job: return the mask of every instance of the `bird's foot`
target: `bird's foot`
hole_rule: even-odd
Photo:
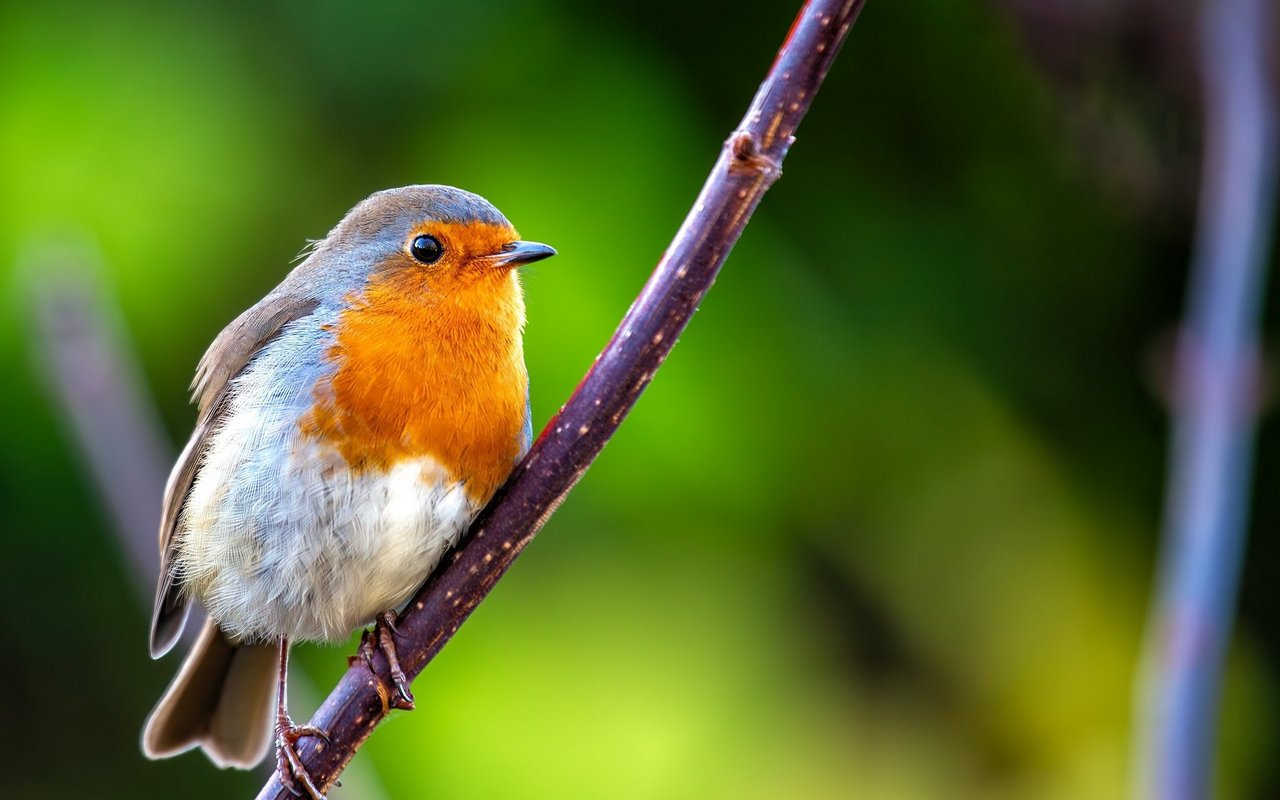
[[[378,616],[372,629],[364,631],[359,651],[359,655],[365,662],[370,671],[380,682],[380,693],[387,708],[394,708],[402,710],[415,710],[414,698],[409,688],[410,682],[399,663],[394,639],[396,632],[394,611],[386,611]],[[373,660],[375,646],[380,649],[388,663],[394,691],[389,690],[384,680],[375,667]]]
[[[277,719],[276,731],[277,768],[281,782],[294,796],[306,796],[313,800],[326,800],[324,794],[318,789],[298,755],[296,744],[297,740],[305,736],[315,736],[328,743],[329,737],[324,731],[314,726],[306,725],[295,725],[288,716],[281,716]]]

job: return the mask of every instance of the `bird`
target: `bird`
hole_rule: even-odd
[[[166,484],[160,527],[161,562],[150,635],[150,654],[159,659],[178,642],[193,602],[202,605],[208,617],[187,657],[145,723],[141,745],[147,758],[165,758],[198,747],[219,767],[251,768],[262,760],[274,742],[281,779],[293,792],[322,797],[298,757],[297,740],[326,733],[291,721],[285,701],[290,644],[341,641],[368,625],[361,650],[368,659],[378,646],[391,666],[393,706],[412,709],[413,698],[395,653],[395,616],[529,449],[532,435],[528,378],[523,351],[525,311],[518,268],[557,254],[549,245],[523,240],[505,216],[481,196],[445,185],[412,185],[374,193],[353,207],[323,239],[311,243],[280,284],[221,331],[200,360],[191,386],[198,411],[195,427]]]

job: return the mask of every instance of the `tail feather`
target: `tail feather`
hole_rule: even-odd
[[[147,720],[142,737],[142,750],[151,759],[166,758],[199,746],[220,767],[250,768],[261,761],[271,743],[272,709],[276,686],[276,649],[270,646],[232,644],[213,622],[206,622],[198,640],[169,687]]]

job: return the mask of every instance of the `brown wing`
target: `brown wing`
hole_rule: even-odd
[[[176,463],[166,486],[159,536],[161,565],[156,594],[150,641],[151,656],[156,659],[168,651],[180,635],[187,616],[188,603],[172,573],[172,543],[182,508],[193,483],[209,439],[225,409],[230,381],[247,365],[254,355],[290,322],[312,313],[318,304],[316,300],[278,289],[238,317],[219,334],[199,362],[192,386],[199,410],[195,431]]]

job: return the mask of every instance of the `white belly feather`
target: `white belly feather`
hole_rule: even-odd
[[[404,603],[458,538],[478,510],[459,482],[428,456],[402,461],[385,470],[354,472],[331,446],[300,436],[296,410],[309,396],[281,397],[281,392],[248,391],[257,387],[242,385],[209,446],[178,525],[175,564],[178,580],[233,640],[265,640],[284,635],[296,640],[341,640],[383,611]],[[254,369],[240,380],[252,384]]]

